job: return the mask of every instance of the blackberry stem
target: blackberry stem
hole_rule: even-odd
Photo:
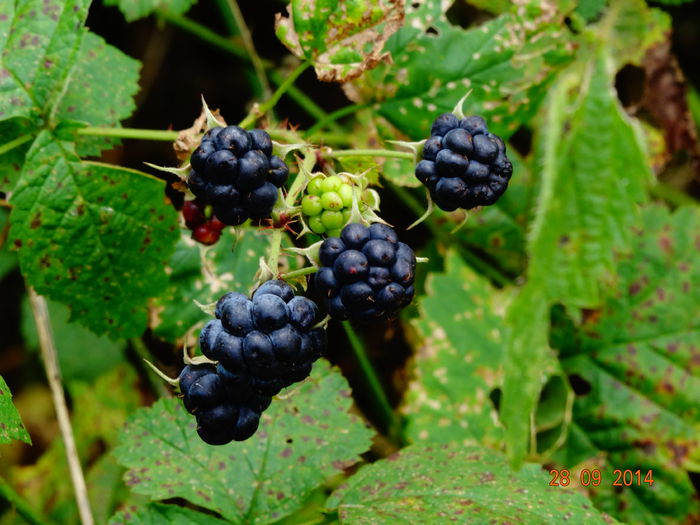
[[[308,60],[298,66],[294,71],[292,71],[278,87],[274,94],[267,100],[261,104],[253,107],[250,113],[239,124],[240,127],[247,128],[256,122],[258,118],[263,116],[276,105],[280,98],[286,93],[289,88],[295,81],[311,64]]]
[[[325,157],[333,158],[354,157],[376,157],[395,158],[413,160],[415,156],[412,152],[406,152],[383,149],[349,149],[351,150],[333,151],[324,154]]]
[[[137,139],[172,142],[178,139],[179,132],[172,130],[159,130],[115,127],[86,127],[77,129],[77,135],[96,136],[130,139]]]
[[[349,321],[345,321],[341,323],[350,343],[352,349],[357,359],[366,381],[376,400],[383,420],[382,422],[389,437],[398,441],[402,441],[401,422],[394,411],[389,401],[371,362],[368,357],[363,342],[359,336],[355,331]]]
[[[319,270],[315,266],[306,267],[288,272],[279,275],[279,278],[283,280],[291,278],[294,278],[315,273]]]

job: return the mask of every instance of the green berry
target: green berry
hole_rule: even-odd
[[[326,229],[327,230],[338,229],[342,228],[344,223],[343,218],[343,213],[339,211],[333,211],[327,210],[322,213],[321,217],[321,221]]]
[[[339,229],[330,230],[326,232],[328,237],[340,237],[341,235],[341,231],[342,231],[339,227]]]
[[[343,206],[348,208],[352,206],[353,193],[353,189],[351,185],[347,184],[342,184],[338,190],[338,194],[339,194],[343,202]]]
[[[323,209],[328,210],[339,210],[343,208],[343,202],[340,196],[334,190],[329,192],[324,192],[321,198],[321,202]]]
[[[321,202],[321,198],[317,195],[306,195],[302,200],[301,204],[303,213],[308,216],[314,216],[319,215],[323,211],[323,207]]]
[[[326,230],[321,220],[321,216],[317,215],[317,216],[310,217],[308,222],[309,224],[309,228],[315,233],[320,234],[325,233]]]
[[[307,193],[313,195],[321,195],[323,192],[322,185],[324,181],[324,177],[315,177],[311,179],[307,186]]]
[[[348,208],[342,210],[343,220],[343,224],[347,224],[350,221],[352,210]]]
[[[342,179],[338,175],[333,175],[324,179],[321,184],[322,189],[324,193],[331,192],[336,192],[339,190],[343,183]]]

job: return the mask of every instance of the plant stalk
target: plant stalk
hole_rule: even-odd
[[[246,24],[238,4],[235,0],[227,0],[228,8],[234,19],[238,29],[249,59],[262,88],[264,98],[270,98],[271,91],[262,61],[255,48],[251,34]]]
[[[274,107],[282,96],[294,82],[311,64],[308,61],[301,64],[291,73],[287,77],[278,87],[274,94],[267,100],[252,110],[247,117],[242,120],[239,124],[239,127],[246,128],[254,124],[257,119],[262,116]]]
[[[302,268],[281,274],[280,274],[279,278],[283,280],[299,277],[315,273],[318,271],[318,268],[311,266]]]
[[[410,152],[406,152],[383,149],[352,149],[350,150],[332,151],[324,154],[325,157],[334,158],[338,159],[348,157],[376,157],[395,158],[413,160],[414,158],[414,154]]]
[[[341,323],[369,387],[378,403],[385,428],[389,436],[397,440],[401,441],[401,424],[389,401],[378,377],[366,353],[363,342],[359,336],[355,331],[349,321],[345,321]]]
[[[113,127],[84,127],[77,130],[78,135],[110,137],[128,139],[136,139],[173,142],[178,138],[179,132],[172,130],[159,130]]]
[[[38,333],[41,352],[56,412],[60,430],[64,444],[70,473],[82,525],[93,525],[94,522],[90,507],[85,479],[82,470],[77,450],[61,380],[60,368],[58,363],[56,349],[52,334],[48,310],[45,299],[37,294],[34,289],[28,286],[28,293]]]
[[[51,523],[35,512],[31,505],[18,494],[4,478],[0,477],[0,500],[4,500],[8,502],[25,521],[31,525],[49,525]]]
[[[18,147],[34,138],[32,135],[23,135],[12,140],[0,146],[0,156]]]

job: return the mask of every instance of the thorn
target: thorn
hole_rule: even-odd
[[[145,363],[162,379],[172,386],[179,386],[179,380],[171,378],[166,375],[147,359],[144,359]]]

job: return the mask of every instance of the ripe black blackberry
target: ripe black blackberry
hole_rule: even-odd
[[[224,224],[235,225],[241,224],[249,218],[258,219],[269,218],[277,198],[279,189],[286,181],[289,173],[288,167],[281,158],[272,154],[272,142],[270,137],[265,131],[258,129],[246,131],[237,126],[215,127],[205,133],[198,148],[194,151],[190,159],[191,169],[187,182],[189,189],[196,197],[213,206],[216,217]]]
[[[467,116],[460,120],[453,113],[446,113],[439,116],[434,122],[431,129],[431,137],[424,143],[423,158],[415,167],[415,175],[429,190],[434,202],[444,211],[452,211],[458,208],[470,209],[474,207],[493,204],[505,192],[512,173],[512,165],[506,155],[506,147],[501,138],[489,132],[483,118],[478,116]]]
[[[265,283],[256,290],[251,299],[240,293],[229,292],[218,300],[215,311],[216,319],[207,323],[200,333],[199,342],[203,354],[213,361],[217,361],[216,367],[209,365],[187,365],[180,376],[180,385],[186,409],[197,416],[198,434],[208,444],[224,444],[234,440],[244,440],[255,434],[261,413],[270,405],[271,397],[284,388],[307,377],[314,361],[324,353],[327,345],[324,328],[314,328],[320,317],[315,303],[308,298],[295,296],[291,287],[282,281],[273,280]]]
[[[344,227],[339,237],[330,237],[322,243],[319,254],[322,266],[314,278],[315,286],[324,298],[326,307],[331,317],[342,320],[349,319],[361,321],[371,321],[391,318],[401,309],[410,303],[414,294],[413,284],[416,260],[413,250],[407,245],[399,241],[395,232],[391,227],[377,223],[368,227],[354,222]]]

